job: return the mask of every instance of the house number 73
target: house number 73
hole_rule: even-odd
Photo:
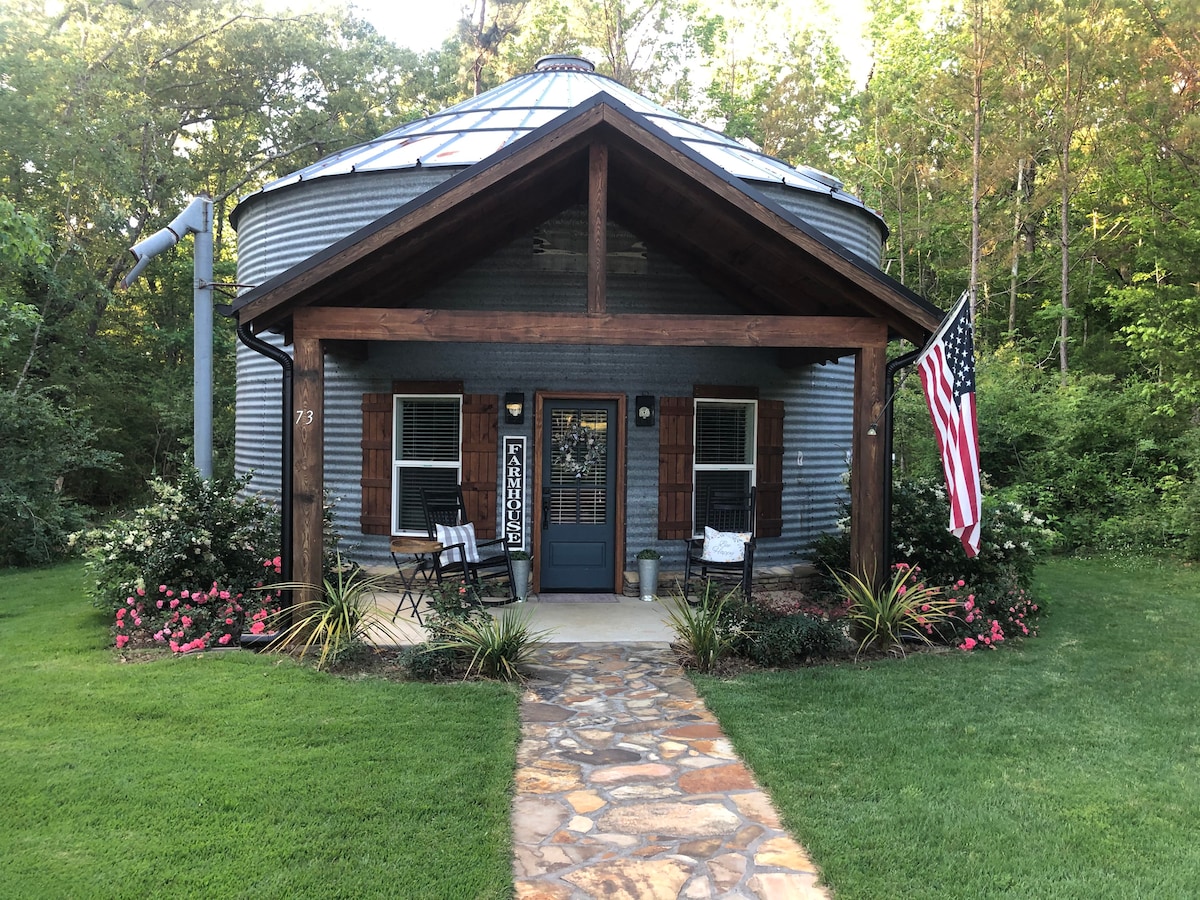
[[[306,426],[311,425],[314,421],[314,410],[310,409],[298,410],[296,413],[296,425],[302,425]]]

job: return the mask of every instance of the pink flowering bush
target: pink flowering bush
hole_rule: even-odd
[[[996,588],[972,591],[961,578],[950,590],[957,605],[952,626],[943,633],[947,643],[967,652],[978,649],[995,649],[1007,639],[1033,637],[1037,635],[1036,625],[1044,611],[1042,604],[1037,601],[1022,587]]]
[[[279,612],[277,590],[255,591],[249,596],[224,588],[214,581],[207,589],[193,588],[176,589],[161,583],[153,593],[138,587],[115,612],[114,621],[115,644],[118,649],[160,646],[168,648],[175,654],[218,647],[238,647],[244,629],[256,635],[274,629],[274,618]],[[264,562],[263,569],[272,574],[279,574],[280,562],[277,557]]]
[[[264,499],[247,495],[247,479],[203,478],[193,469],[186,469],[174,484],[157,479],[149,484],[153,501],[125,519],[113,520],[105,527],[74,536],[74,543],[83,549],[86,567],[93,581],[90,592],[93,605],[114,612],[132,597],[141,597],[165,584],[173,590],[176,600],[183,588],[206,590],[214,583],[235,594],[246,594],[259,583],[275,581],[272,564],[264,565],[264,557],[273,557],[279,540],[279,519],[274,507]]]

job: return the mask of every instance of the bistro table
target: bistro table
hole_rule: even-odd
[[[424,592],[435,585],[434,575],[435,569],[433,556],[444,548],[439,541],[426,538],[402,537],[392,539],[389,546],[401,586],[401,599],[392,618],[393,623],[407,603],[419,624],[423,625],[419,606]]]

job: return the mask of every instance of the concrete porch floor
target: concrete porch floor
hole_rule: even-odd
[[[532,628],[536,631],[551,631],[548,643],[669,643],[674,637],[667,623],[667,604],[660,600],[649,602],[613,594],[549,594],[532,596],[524,603],[491,608],[494,615],[499,615],[505,610],[520,610],[532,613]],[[390,621],[400,601],[400,594],[382,593],[376,595],[378,608],[389,623],[391,636],[378,635],[378,644],[407,645],[425,641],[426,633],[407,607]]]

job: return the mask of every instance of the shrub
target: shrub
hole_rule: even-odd
[[[74,501],[63,487],[68,477],[85,468],[103,468],[114,463],[113,455],[94,449],[95,434],[89,422],[80,414],[64,406],[58,406],[42,393],[0,391],[0,567],[45,565],[61,556],[68,547],[70,534],[84,526],[92,510]]]
[[[114,625],[115,643],[118,649],[166,644],[174,654],[216,647],[239,647],[247,611],[243,595],[232,593],[215,584],[206,590],[175,590],[161,584],[154,595],[138,595],[127,598],[126,604],[116,609]],[[256,626],[277,610],[273,605],[278,595],[274,594],[251,600],[253,622]]]
[[[1025,588],[1016,585],[1004,586],[989,585],[973,592],[962,579],[947,591],[951,601],[955,604],[954,617],[942,634],[943,640],[965,651],[986,648],[994,649],[1009,638],[1036,637],[1038,621],[1045,612],[1044,605],[1031,596]]]
[[[334,570],[318,586],[297,582],[281,583],[273,587],[278,590],[292,590],[303,596],[292,607],[292,623],[271,645],[277,650],[299,643],[301,659],[315,646],[321,648],[317,668],[322,669],[355,648],[372,642],[372,632],[380,632],[385,637],[392,638],[390,630],[376,606],[375,595],[381,588],[387,576],[370,576],[354,563],[343,564],[339,553]]]
[[[1044,518],[1020,504],[995,497],[985,491],[979,555],[967,559],[958,538],[948,531],[948,503],[944,485],[925,479],[898,479],[893,486],[892,521],[892,561],[921,566],[926,582],[937,585],[949,585],[961,578],[974,585],[1015,583],[1026,587],[1030,584],[1037,559],[1054,545],[1058,537]],[[818,537],[811,546],[810,558],[820,571],[830,573],[850,570],[850,543],[847,517],[845,528]]]
[[[509,681],[523,679],[521,669],[531,663],[538,649],[544,644],[549,632],[536,632],[531,629],[532,612],[528,610],[505,609],[497,618],[485,612],[482,617],[444,622],[440,629],[442,637],[429,643],[433,652],[448,650],[462,657],[469,657],[466,668],[466,676],[477,673],[485,677]]]
[[[921,569],[898,562],[893,567],[891,578],[878,588],[855,575],[834,576],[843,593],[851,600],[848,616],[852,639],[857,640],[859,653],[867,649],[904,654],[906,641],[914,641],[929,644],[933,635],[953,617],[956,603],[942,597],[940,589],[917,580]]]
[[[456,654],[453,650],[440,648],[428,642],[403,648],[398,656],[398,663],[412,679],[429,681],[452,674],[456,659]]]
[[[695,606],[679,595],[675,595],[668,605],[668,623],[675,634],[675,646],[686,665],[703,672],[712,672],[721,660],[732,653],[746,634],[738,618],[725,615],[726,607],[740,591],[740,587],[723,596],[716,596],[712,582],[707,582]],[[740,610],[744,605],[738,600],[735,608]]]
[[[834,622],[802,613],[796,613],[765,622],[757,626],[754,635],[746,644],[746,653],[754,662],[768,666],[788,666],[830,657],[845,645],[845,636],[841,626]]]
[[[551,632],[531,630],[532,612],[507,609],[497,618],[482,606],[478,587],[470,581],[448,579],[426,591],[429,609],[424,618],[424,627],[430,637],[427,642],[402,655],[400,662],[413,678],[428,679],[460,671],[468,677],[473,674],[505,680],[519,680],[522,676],[521,669],[532,661],[537,651],[546,641]]]
[[[264,559],[275,556],[279,532],[278,513],[261,498],[240,496],[249,478],[204,480],[194,468],[188,468],[174,485],[157,478],[149,486],[155,500],[129,517],[71,538],[84,547],[85,564],[93,580],[91,599],[97,607],[114,611],[127,604],[129,597],[141,597],[163,585],[173,589],[207,590],[213,583],[234,594],[247,594],[251,589],[273,579],[264,566]]]

